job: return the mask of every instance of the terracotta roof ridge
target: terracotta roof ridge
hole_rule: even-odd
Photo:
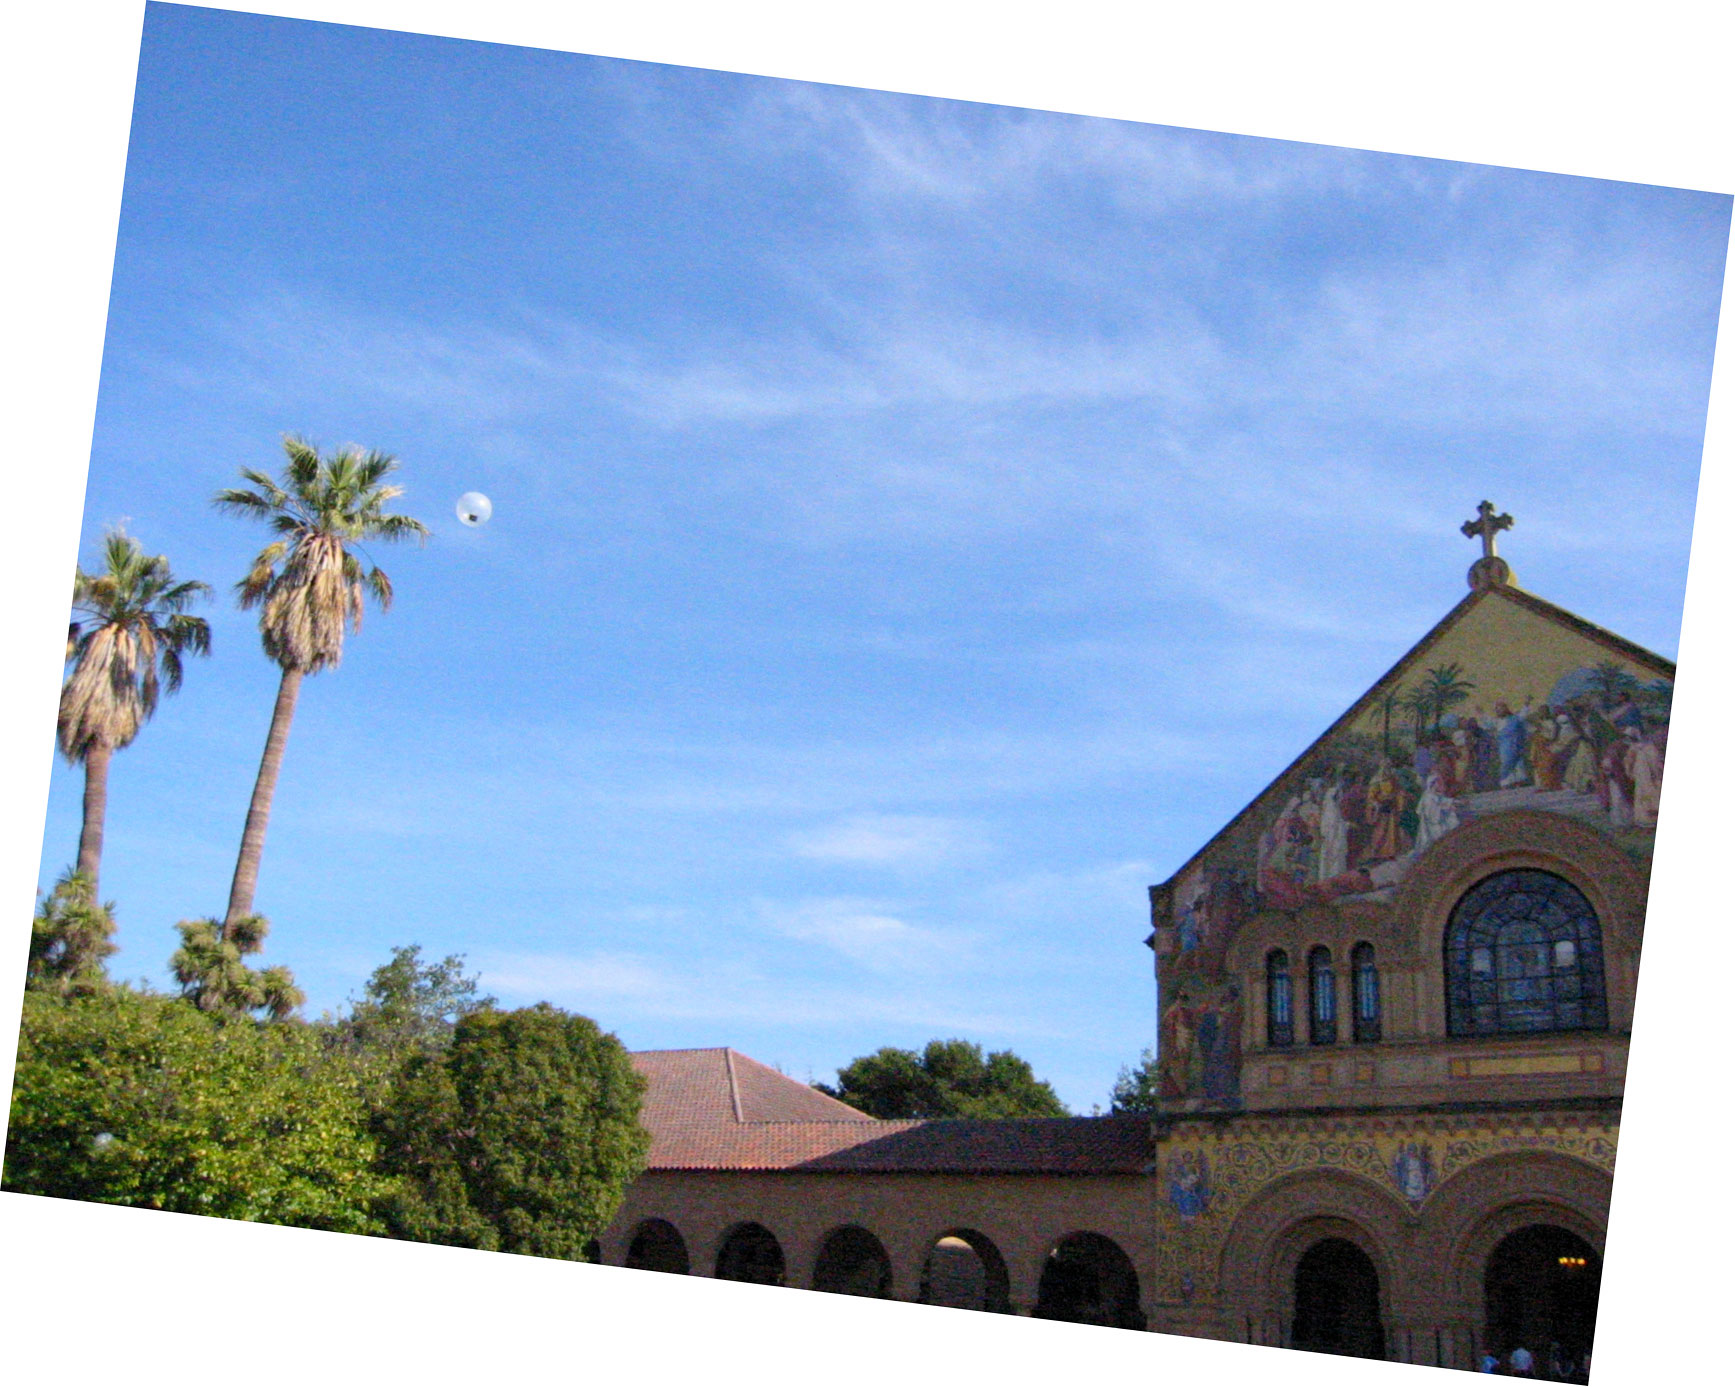
[[[734,1120],[738,1124],[743,1122],[743,1114],[739,1087],[733,1061],[736,1052],[730,1047],[723,1047],[723,1057],[727,1075]]]
[[[1120,1121],[1146,1116],[1142,1114],[1126,1114],[1101,1113],[1097,1114],[1069,1114],[1061,1116],[1045,1116],[1025,1115],[1006,1117],[941,1116],[898,1120],[932,1123],[975,1123],[982,1124],[1035,1123],[1071,1123],[1110,1120]]]
[[[742,1119],[740,1125],[750,1127],[841,1127],[853,1128],[870,1125],[906,1127],[923,1123],[932,1119],[879,1119],[865,1114],[858,1118],[814,1118]]]
[[[684,1054],[713,1054],[722,1052],[730,1048],[725,1046],[711,1046],[707,1047],[677,1047],[673,1048],[633,1050],[628,1052],[630,1056],[675,1055]]]

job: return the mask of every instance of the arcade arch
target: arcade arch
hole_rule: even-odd
[[[749,1222],[736,1225],[723,1240],[716,1259],[715,1274],[717,1279],[747,1282],[768,1285],[784,1285],[785,1259],[781,1246],[775,1236],[761,1224]]]
[[[1115,1241],[1094,1232],[1075,1232],[1062,1239],[1050,1252],[1041,1271],[1034,1317],[1143,1330],[1146,1320],[1140,1308],[1139,1280],[1133,1262]]]
[[[931,1244],[924,1262],[918,1298],[921,1303],[1005,1314],[1012,1313],[1009,1276],[1004,1259],[992,1239],[972,1228],[955,1228],[943,1234]]]
[[[825,1238],[816,1260],[813,1275],[813,1289],[824,1292],[875,1298],[891,1298],[893,1277],[890,1258],[878,1237],[858,1225],[848,1225],[834,1230]]]
[[[639,1223],[629,1245],[624,1263],[626,1267],[687,1276],[690,1271],[690,1260],[685,1240],[673,1224],[659,1218],[651,1218]]]

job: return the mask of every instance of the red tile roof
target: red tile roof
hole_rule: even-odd
[[[629,1058],[648,1083],[641,1118],[648,1130],[687,1128],[717,1124],[820,1121],[872,1121],[867,1115],[730,1048],[634,1052]]]
[[[726,1049],[636,1052],[631,1059],[648,1084],[640,1120],[652,1136],[650,1170],[800,1170],[865,1173],[874,1172],[1076,1174],[1137,1173],[1147,1168],[1152,1156],[1149,1122],[1139,1117],[1036,1119],[879,1121],[743,1055]]]

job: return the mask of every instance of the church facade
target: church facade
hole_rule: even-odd
[[[1674,676],[1673,664],[1517,587],[1494,539],[1511,522],[1486,503],[1464,532],[1483,543],[1466,596],[1345,714],[1149,898],[1160,1015],[1155,1115],[1015,1123],[873,1123],[839,1104],[824,1111],[758,1073],[759,1096],[744,1103],[738,1074],[714,1083],[703,1122],[693,1100],[671,1106],[672,1061],[646,1058],[653,1159],[604,1242],[605,1261],[656,1266],[645,1229],[683,1248],[659,1267],[1458,1368],[1524,1346],[1547,1373],[1576,1375],[1590,1352]],[[732,1244],[746,1230],[759,1251],[744,1261]]]

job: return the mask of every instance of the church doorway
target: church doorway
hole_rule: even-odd
[[[662,1219],[649,1219],[639,1225],[630,1244],[624,1265],[628,1267],[681,1275],[689,1274],[689,1257],[684,1238],[673,1225]]]
[[[825,1240],[815,1264],[813,1286],[816,1291],[876,1298],[890,1298],[892,1275],[889,1257],[879,1239],[866,1229],[851,1225],[834,1230]]]
[[[772,1285],[783,1285],[786,1261],[778,1241],[770,1231],[757,1223],[746,1223],[737,1226],[726,1238],[718,1254],[715,1274],[717,1279]]]
[[[1601,1259],[1591,1245],[1578,1235],[1554,1225],[1538,1224],[1522,1228],[1503,1238],[1489,1258],[1484,1279],[1488,1348],[1502,1356],[1521,1346],[1530,1351],[1539,1366],[1548,1364],[1553,1352],[1570,1364],[1581,1364],[1591,1348],[1600,1288]]]
[[[1293,1348],[1347,1356],[1379,1359],[1386,1356],[1378,1271],[1367,1253],[1350,1240],[1333,1237],[1314,1242],[1297,1264],[1294,1283],[1294,1316],[1290,1339]]]
[[[979,1231],[958,1228],[937,1239],[925,1259],[919,1296],[920,1303],[996,1313],[1011,1313],[1009,1279],[1005,1263],[995,1244]]]
[[[1069,1235],[1052,1250],[1042,1271],[1034,1317],[1141,1330],[1146,1326],[1139,1305],[1139,1287],[1135,1267],[1122,1249],[1111,1240],[1098,1234],[1085,1232]]]

